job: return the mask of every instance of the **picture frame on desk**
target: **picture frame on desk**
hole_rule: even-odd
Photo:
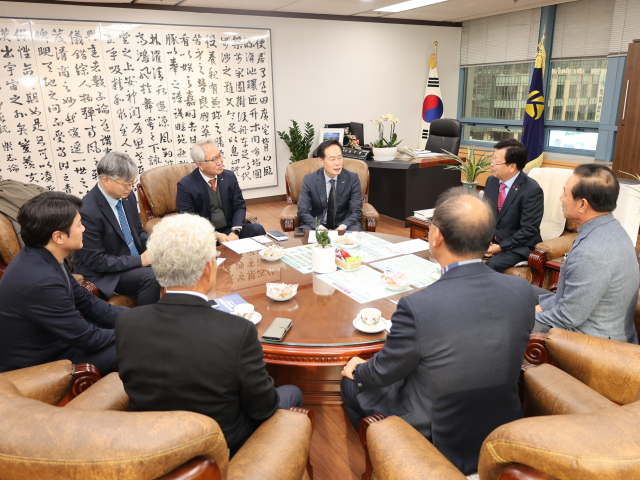
[[[339,141],[341,145],[343,145],[344,135],[344,128],[321,128],[319,136],[319,143],[322,143],[326,141],[333,140]]]

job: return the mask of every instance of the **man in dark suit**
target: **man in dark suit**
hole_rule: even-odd
[[[493,236],[496,217],[490,204],[469,192],[453,189],[444,193],[437,202],[429,233],[430,251],[441,265],[443,274],[438,281],[425,289],[401,298],[391,319],[392,326],[382,350],[366,361],[354,356],[344,368],[341,391],[347,413],[355,428],[363,417],[377,413],[400,416],[420,432],[464,474],[476,472],[481,443],[495,427],[523,417],[517,386],[522,361],[534,322],[533,308],[536,302],[530,284],[521,278],[498,274],[480,261]]]
[[[245,224],[246,210],[246,205],[236,177],[232,171],[224,169],[224,161],[220,152],[212,140],[207,139],[196,143],[191,150],[191,157],[198,167],[190,174],[186,176],[178,183],[176,203],[179,213],[194,213],[209,220],[216,230],[216,237],[219,243],[266,234],[261,224],[253,223]]]
[[[500,273],[522,261],[526,261],[529,255],[542,240],[540,234],[540,225],[544,211],[544,194],[538,183],[521,171],[527,163],[527,147],[522,143],[514,139],[507,139],[494,145],[495,151],[491,164],[491,175],[487,180],[484,195],[493,202],[497,215],[497,223],[494,239],[485,255],[489,257],[486,265]]]
[[[100,293],[108,300],[114,292],[123,295],[138,295],[138,305],[145,305],[157,302],[160,294],[160,287],[151,268],[146,249],[148,235],[142,226],[133,189],[138,171],[136,166],[127,154],[112,151],[106,154],[97,165],[98,184],[84,197],[84,204],[80,211],[86,230],[84,234],[84,247],[75,254],[74,263],[74,270],[96,285]]]
[[[114,327],[118,315],[128,309],[108,304],[81,287],[69,271],[64,262],[68,254],[82,248],[84,230],[79,212],[82,202],[79,198],[60,192],[45,192],[29,200],[21,207],[17,219],[21,227],[21,233],[25,246],[10,263],[0,281],[0,372],[34,366],[67,358],[74,363],[90,363],[97,366],[103,376],[116,370],[116,357]]]
[[[321,225],[318,229],[361,230],[361,220],[363,204],[361,187],[358,175],[343,168],[342,145],[337,141],[333,140],[324,142],[318,147],[317,152],[320,169],[304,176],[300,195],[297,203],[300,222],[303,229],[316,229],[316,217]]]
[[[185,214],[165,218],[156,226],[148,245],[150,258],[160,284],[166,288],[166,293],[157,304],[132,309],[118,318],[116,328],[119,373],[129,398],[130,411],[161,411],[184,410],[200,413],[215,419],[221,427],[232,455],[236,452],[259,425],[273,415],[277,409],[302,405],[302,393],[297,387],[289,386],[274,388],[274,382],[267,372],[255,325],[249,320],[213,309],[207,301],[207,295],[215,286],[217,269],[214,229],[208,221],[196,215]]]

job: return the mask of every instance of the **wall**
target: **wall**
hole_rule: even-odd
[[[444,108],[444,117],[456,118],[457,107],[461,28],[352,22],[180,12],[6,2],[0,4],[0,16],[14,18],[43,18],[79,20],[265,28],[271,28],[275,119],[276,131],[287,130],[292,118],[300,123],[311,122],[317,131],[327,123],[356,121],[365,124],[365,142],[373,140],[376,134],[371,120],[390,112],[401,120],[396,130],[403,145],[417,147],[419,137],[422,103],[428,72],[428,60],[434,41],[438,41],[438,65]],[[285,143],[278,139],[278,186],[245,191],[245,199],[285,194],[284,179],[289,153]]]

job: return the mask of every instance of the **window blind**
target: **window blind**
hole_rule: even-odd
[[[461,66],[466,66],[523,62],[531,61],[536,55],[540,23],[541,8],[535,8],[510,13],[470,20],[463,22],[461,43]]]
[[[580,0],[557,5],[552,53],[551,59],[580,58],[606,56],[609,50],[613,20],[615,0]]]
[[[623,54],[628,52],[628,45],[635,39],[640,38],[640,2],[637,0],[616,0],[613,18],[613,23],[609,48],[609,53],[614,55],[617,54]]]

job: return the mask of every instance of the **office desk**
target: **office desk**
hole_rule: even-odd
[[[416,292],[417,288],[378,300],[361,304],[342,293],[313,274],[304,274],[282,261],[271,262],[263,261],[256,252],[240,255],[223,246],[218,247],[226,261],[218,267],[216,290],[210,293],[209,299],[236,293],[253,305],[263,318],[257,325],[259,339],[277,316],[292,319],[292,327],[281,342],[261,341],[268,370],[278,386],[292,383],[302,389],[305,403],[341,403],[340,390],[341,370],[351,357],[358,356],[367,359],[383,347],[387,332],[372,334],[362,333],[354,328],[352,322],[362,308],[371,307],[379,309],[385,319],[390,319],[396,308],[396,302],[403,296]],[[266,282],[299,284],[297,295],[290,300],[283,302],[274,301],[266,296]],[[289,233],[289,240],[279,243],[285,248],[307,244],[308,230],[303,237],[294,237],[293,232]],[[370,233],[393,243],[406,241],[406,237],[384,234]],[[415,254],[429,259],[429,251]]]
[[[449,188],[461,185],[461,177],[459,171],[444,169],[448,165],[454,165],[458,163],[454,160],[438,157],[409,160],[396,160],[385,162],[367,161],[370,175],[369,202],[380,213],[403,221],[415,211],[434,207],[437,197],[443,192]],[[405,226],[410,226],[405,221]]]

